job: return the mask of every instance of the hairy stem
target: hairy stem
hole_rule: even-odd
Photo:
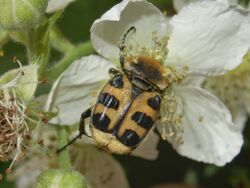
[[[66,53],[74,48],[74,45],[66,38],[65,37],[62,33],[58,28],[54,26],[50,33],[50,43],[52,47],[60,52],[65,54]]]
[[[63,150],[59,153],[59,167],[62,169],[69,169],[71,168],[69,152],[67,148]],[[59,147],[61,147],[65,146],[68,142],[68,130],[67,132],[66,128],[62,127],[59,130]]]
[[[33,29],[29,29],[31,30],[27,31],[27,47],[26,45],[27,49],[28,57],[29,64],[30,64],[34,63],[34,59],[35,61],[37,57],[36,46],[35,48],[36,43],[35,30]]]

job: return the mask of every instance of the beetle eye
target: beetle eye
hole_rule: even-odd
[[[126,130],[124,134],[122,135],[120,139],[121,139],[121,142],[127,146],[134,147],[136,147],[140,141],[140,139],[138,135],[135,131],[131,130]]]

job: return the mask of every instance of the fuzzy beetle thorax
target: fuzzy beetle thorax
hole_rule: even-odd
[[[135,74],[141,77],[142,78],[147,80],[162,90],[164,90],[168,85],[168,81],[166,77],[165,78],[166,72],[165,74],[166,70],[162,64],[158,61],[149,56],[141,55],[136,59],[138,60],[134,61],[128,58],[126,58],[124,64],[124,68],[125,70],[131,72],[129,73]]]

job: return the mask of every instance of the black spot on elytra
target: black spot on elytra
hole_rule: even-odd
[[[151,108],[155,110],[159,110],[160,108],[161,99],[160,96],[157,95],[153,97],[148,99],[147,103]]]
[[[136,112],[132,115],[131,119],[137,123],[138,126],[139,124],[139,126],[144,128],[148,130],[149,129],[153,126],[154,122],[151,117],[146,115],[145,113],[140,112]]]
[[[102,113],[97,113],[93,115],[92,118],[92,123],[94,127],[102,131],[107,131],[108,127],[110,123],[110,118],[106,115]]]
[[[118,109],[119,107],[119,101],[115,96],[111,95],[108,93],[102,93],[99,95],[98,102],[99,103],[100,103],[104,105],[105,107],[109,108]]]
[[[110,83],[110,85],[116,88],[123,88],[123,77],[120,75],[115,76],[113,79],[111,79],[109,83]]]
[[[126,130],[122,136],[120,137],[120,141],[125,145],[131,147],[136,147],[140,141],[140,139],[138,135],[135,131],[131,130]]]

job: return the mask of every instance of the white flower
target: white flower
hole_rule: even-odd
[[[46,13],[52,13],[62,9],[66,8],[66,6],[67,6],[72,2],[76,0],[49,0],[48,3],[47,10],[46,8]]]
[[[242,143],[242,136],[233,123],[229,111],[216,97],[204,90],[193,85],[197,80],[197,76],[217,75],[224,73],[240,64],[244,55],[249,48],[250,40],[250,25],[247,19],[248,13],[240,11],[225,4],[212,1],[196,3],[184,8],[178,15],[173,17],[169,24],[162,13],[153,5],[143,0],[124,0],[109,10],[99,19],[95,21],[91,29],[91,39],[93,45],[100,55],[106,58],[117,62],[119,58],[119,42],[127,30],[132,26],[136,27],[136,32],[127,37],[126,48],[126,56],[135,58],[142,53],[153,57],[164,65],[169,74],[169,87],[165,92],[161,113],[161,121],[157,122],[157,127],[163,138],[167,139],[181,155],[200,161],[211,163],[221,166],[230,161],[239,153]],[[113,65],[103,58],[96,56],[90,56],[79,61],[72,64],[62,75],[53,86],[48,103],[50,110],[59,110],[59,116],[52,122],[62,124],[72,124],[78,120],[81,112],[85,110],[95,103],[97,95],[96,91],[100,91],[101,87],[108,79],[108,69]],[[169,37],[168,45],[165,37]],[[81,77],[77,76],[81,70]]]
[[[182,8],[187,5],[193,2],[200,1],[202,0],[174,0],[173,3],[175,10],[179,12],[179,10],[180,12]]]
[[[165,96],[166,102],[162,107],[161,114],[162,119],[170,119],[171,124],[163,123],[158,124],[158,128],[164,137],[166,136],[180,154],[200,161],[222,165],[230,161],[239,151],[242,144],[242,135],[234,129],[230,114],[224,105],[214,96],[202,89],[190,85],[191,75],[214,75],[223,73],[236,67],[241,61],[243,56],[249,48],[250,36],[250,26],[246,17],[250,15],[244,13],[223,3],[208,1],[199,3],[195,3],[185,8],[176,16],[171,19],[169,26],[163,14],[156,7],[145,1],[123,1],[104,14],[100,19],[96,20],[91,29],[91,36],[93,45],[102,56],[112,59],[119,57],[118,42],[129,27],[136,26],[136,33],[131,36],[131,41],[136,41],[140,46],[150,48],[152,33],[157,32],[159,40],[168,31],[169,42],[167,47],[169,52],[165,62],[165,66],[172,66],[179,70],[183,67],[189,67],[189,82],[182,82],[182,84],[173,84],[171,88],[167,90],[168,95]],[[178,118],[180,114],[182,116],[180,125],[174,125],[175,120],[178,124]],[[185,143],[179,144],[178,139],[182,137]],[[176,114],[170,114],[169,109],[173,109]],[[170,136],[174,134],[177,140]],[[182,135],[182,128],[184,132]]]

